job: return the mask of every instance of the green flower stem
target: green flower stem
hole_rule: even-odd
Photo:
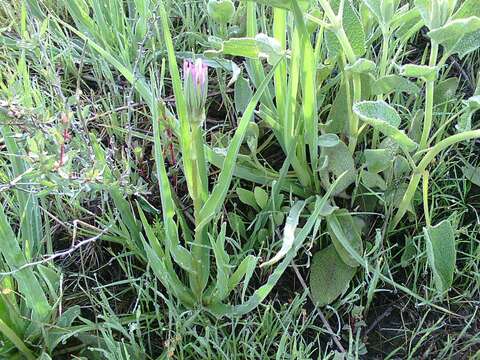
[[[463,132],[449,137],[441,141],[431,148],[422,159],[415,170],[397,211],[392,223],[392,228],[396,227],[405,214],[408,207],[414,195],[422,175],[425,171],[431,162],[440,152],[456,143],[476,138],[480,138],[480,130],[473,130],[471,131]]]
[[[351,153],[354,153],[356,146],[359,132],[358,129],[359,123],[359,119],[357,115],[352,111],[353,104],[361,100],[361,80],[359,74],[353,74],[352,78],[353,80],[353,96],[352,107],[350,107],[350,130],[349,149]]]
[[[194,155],[196,164],[198,171],[199,182],[197,186],[198,188],[198,194],[202,202],[201,207],[206,200],[208,195],[208,172],[204,149],[204,137],[202,129],[202,122],[192,124],[192,151]]]
[[[200,211],[207,199],[208,195],[208,176],[204,150],[204,139],[202,129],[202,121],[192,121],[191,124],[192,153],[191,154],[193,192],[194,218],[197,226],[202,220],[199,215]],[[191,275],[190,282],[194,294],[200,302],[205,288],[208,281],[208,275],[210,270],[209,261],[208,239],[207,228],[203,227],[195,232],[194,243],[192,247],[193,266],[196,273]]]
[[[426,88],[425,114],[422,134],[419,146],[420,151],[421,150],[426,148],[432,125],[433,113],[433,102],[435,79],[427,81]],[[431,46],[429,65],[433,67],[436,66],[439,46],[435,41],[432,41]]]

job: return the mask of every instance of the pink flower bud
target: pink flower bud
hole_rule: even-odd
[[[186,59],[183,64],[183,69],[184,91],[189,116],[192,121],[199,122],[203,121],[208,87],[208,69],[207,65],[203,63],[201,59],[196,59],[194,63]]]

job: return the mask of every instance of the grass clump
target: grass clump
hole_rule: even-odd
[[[479,234],[479,200],[480,174],[477,111],[480,107],[479,63],[480,5],[477,0],[453,1],[213,0],[202,2],[158,0],[137,0],[98,2],[87,0],[28,0],[3,2],[0,11],[0,177],[0,358],[59,359],[70,357],[89,359],[207,359],[468,358],[478,356]]]

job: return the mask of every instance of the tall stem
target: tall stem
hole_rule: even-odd
[[[428,80],[426,86],[425,116],[424,120],[423,129],[419,149],[422,150],[426,148],[432,125],[433,113],[433,102],[435,79],[431,80]],[[438,53],[438,43],[432,40],[430,55],[429,66],[433,67],[436,66],[437,59]]]
[[[389,45],[390,31],[385,29],[382,33],[383,38],[382,42],[381,55],[379,69],[379,76],[380,78],[386,75],[387,71],[387,65]],[[373,130],[372,144],[372,148],[376,148],[379,140],[379,133],[377,129]],[[377,96],[377,100],[383,100],[384,97],[382,93]]]

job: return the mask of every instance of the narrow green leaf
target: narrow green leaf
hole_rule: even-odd
[[[269,266],[274,264],[281,260],[285,255],[289,252],[293,245],[295,237],[295,232],[297,228],[300,215],[305,205],[304,201],[297,201],[292,207],[286,220],[286,221],[283,233],[281,249],[276,253],[274,257],[267,261],[261,264],[260,267]]]
[[[238,153],[249,124],[256,106],[263,92],[267,87],[273,76],[276,65],[266,77],[250,101],[240,121],[239,121],[237,129],[231,141],[226,154],[220,175],[216,184],[213,189],[211,194],[199,213],[199,219],[200,223],[197,226],[197,230],[206,225],[216,214],[222,205],[229,188],[233,174]]]
[[[19,290],[25,300],[27,307],[33,311],[34,318],[40,321],[46,320],[51,314],[51,307],[43,290],[33,271],[33,267],[27,267],[21,270],[17,271],[16,270],[25,265],[26,261],[25,257],[19,245],[17,238],[14,233],[4,212],[3,206],[0,206],[0,252],[11,270],[16,272],[12,275],[17,282]]]
[[[319,217],[322,210],[332,194],[332,189],[337,185],[334,183],[331,189],[321,198],[317,196],[314,209],[302,229],[296,234],[293,246],[280,263],[269,277],[266,284],[257,289],[251,297],[245,302],[239,305],[235,306],[218,303],[209,307],[210,311],[217,316],[238,316],[247,313],[257,307],[268,295],[280,278],[287,267],[296,255],[303,243],[314,227],[322,219]],[[341,176],[337,181],[341,181]]]

